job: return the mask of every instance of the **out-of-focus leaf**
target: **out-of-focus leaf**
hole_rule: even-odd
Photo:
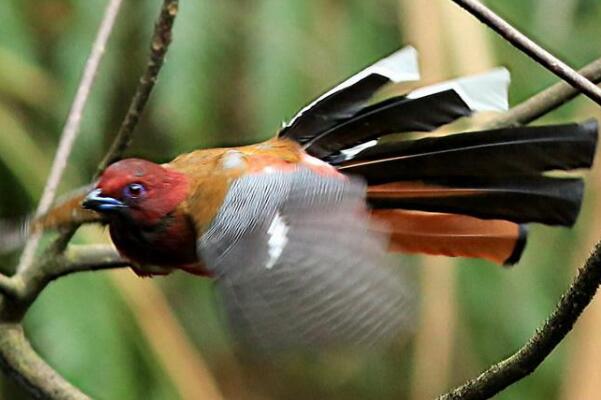
[[[59,280],[48,287],[29,312],[26,319],[26,328],[34,346],[50,364],[54,366],[69,380],[94,398],[103,399],[128,399],[139,398],[138,368],[130,347],[133,343],[127,339],[132,332],[128,324],[127,312],[118,299],[114,290],[101,273],[87,273]]]
[[[0,104],[0,161],[6,165],[15,177],[17,177],[25,188],[32,199],[36,198],[41,192],[50,163],[50,155],[42,151],[38,146],[38,144],[33,141],[20,121],[7,109]]]
[[[309,51],[311,44],[306,42],[307,36],[305,32],[309,30],[310,23],[309,2],[284,2],[277,0],[262,0],[257,2],[257,7],[253,16],[250,45],[249,72],[249,86],[255,131],[266,138],[274,135],[282,122],[292,117],[297,110],[312,100],[306,90],[307,76],[303,76],[302,69],[308,64],[313,63],[317,64],[322,61],[313,57]]]
[[[156,114],[151,117],[159,126],[160,131],[173,143],[172,155],[219,142],[220,134],[216,107],[222,89],[216,85],[222,78],[221,70],[231,61],[227,59],[225,45],[231,28],[226,23],[225,15],[230,4],[208,0],[198,0],[190,2],[182,2],[180,6],[180,15],[174,29],[174,39],[154,100]]]
[[[42,107],[56,91],[55,82],[49,77],[47,73],[36,64],[28,62],[17,54],[5,47],[0,47],[0,92],[2,96],[8,98],[12,97],[25,103],[31,106]]]
[[[0,45],[10,49],[21,57],[25,58],[31,61],[35,60],[35,42],[33,38],[31,26],[28,22],[23,12],[23,1],[19,0],[5,0],[0,8]]]

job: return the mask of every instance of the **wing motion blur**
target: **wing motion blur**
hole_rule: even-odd
[[[225,304],[230,321],[241,338],[269,351],[299,347],[311,349],[344,345],[367,346],[392,339],[413,326],[414,298],[406,280],[401,279],[398,268],[390,268],[386,257],[388,233],[375,234],[373,224],[365,207],[365,186],[354,180],[322,176],[300,167],[296,172],[277,172],[248,175],[234,182],[219,213],[209,229],[198,242],[198,252],[216,277],[218,290]]]

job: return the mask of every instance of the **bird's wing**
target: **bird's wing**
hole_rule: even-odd
[[[198,242],[198,254],[217,279],[217,286],[234,329],[241,338],[266,351],[300,347],[309,348],[344,345],[368,345],[393,337],[410,328],[415,308],[411,288],[398,269],[391,268],[385,254],[388,239],[385,234],[374,234],[365,205],[365,187],[359,182],[340,177],[326,177],[300,167],[296,171],[253,174],[240,178],[233,183],[219,212],[209,228]]]

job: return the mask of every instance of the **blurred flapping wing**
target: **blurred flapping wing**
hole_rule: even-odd
[[[268,351],[292,348],[338,347],[348,345],[369,345],[392,338],[410,327],[414,310],[412,291],[396,270],[387,265],[385,252],[388,240],[385,234],[375,234],[365,207],[365,187],[359,182],[340,177],[325,177],[300,168],[291,172],[277,172],[248,175],[234,182],[219,213],[206,233],[198,241],[198,252],[217,278],[217,285],[232,325],[240,338]]]

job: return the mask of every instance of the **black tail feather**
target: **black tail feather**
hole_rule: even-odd
[[[315,138],[320,132],[334,127],[349,119],[363,108],[376,91],[391,81],[385,77],[377,74],[372,74],[345,88],[334,92],[315,102],[315,104],[309,106],[311,111],[306,113],[302,112],[288,125],[279,132],[279,136],[288,138],[302,144],[304,144]]]
[[[378,103],[366,108],[353,117],[348,119],[341,123],[324,131],[306,144],[305,148],[308,153],[316,157],[324,159],[342,150],[387,134],[415,131],[430,131],[464,116],[468,116],[473,112],[470,108],[454,90],[446,90],[444,91],[413,99],[401,96]]]
[[[414,210],[442,213],[462,214],[484,219],[499,219],[520,223],[537,222],[553,225],[573,225],[579,212],[583,193],[583,180],[547,176],[547,172],[557,170],[567,171],[592,167],[597,140],[597,123],[593,121],[577,124],[490,130],[411,140],[405,135],[400,141],[388,142],[379,139],[393,133],[432,131],[461,117],[480,111],[497,111],[507,109],[507,89],[510,74],[504,69],[496,69],[484,74],[462,78],[420,88],[399,96],[369,105],[370,98],[386,83],[417,79],[417,63],[414,49],[405,49],[391,55],[345,81],[301,110],[279,133],[279,137],[296,141],[311,155],[336,166],[341,172],[362,176],[369,185],[368,198],[373,208]]]
[[[343,153],[329,160],[342,172],[362,176],[369,185],[394,184],[386,189],[373,190],[369,201],[374,208],[403,209],[463,214],[486,219],[502,219],[520,223],[536,222],[552,225],[573,226],[579,212],[583,194],[583,180],[576,178],[562,178],[543,175],[548,171],[590,168],[594,159],[598,133],[597,121],[592,120],[579,124],[516,128],[464,133],[446,136],[378,144],[353,154]],[[409,183],[407,188],[402,184],[394,186],[399,182]],[[412,188],[411,182],[419,189]]]
[[[284,125],[278,134],[279,137],[290,139],[302,144],[306,143],[327,130],[349,119],[366,107],[375,93],[386,84],[410,81],[419,79],[417,52],[412,47],[405,47],[380,60],[349,78],[309,104],[297,113],[290,122]]]
[[[368,201],[375,209],[404,209],[463,214],[485,219],[502,219],[520,223],[537,222],[549,225],[557,225],[570,226],[574,224],[580,209],[583,192],[583,181],[579,178],[555,178],[540,176],[541,177],[500,178],[475,178],[441,179],[437,182],[429,181],[428,183],[440,188],[440,193],[432,192],[426,196],[406,196],[401,192],[384,196],[370,195]]]
[[[348,161],[343,153],[330,160],[331,164],[338,165],[340,170],[363,176],[371,183],[383,183],[401,180],[411,180],[434,179],[440,177],[455,177],[472,176],[479,177],[516,176],[536,176],[546,171],[557,170],[569,170],[579,168],[590,168],[593,162],[597,138],[597,123],[593,120],[580,124],[533,127],[525,127],[466,133],[425,139],[378,144],[356,154]]]

